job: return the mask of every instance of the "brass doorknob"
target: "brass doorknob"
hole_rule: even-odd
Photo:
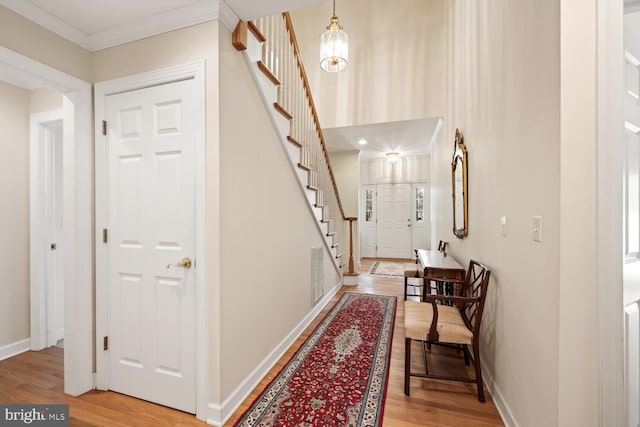
[[[168,264],[166,268],[168,269],[172,267],[189,269],[192,265],[192,262],[190,258],[186,257],[176,264]]]

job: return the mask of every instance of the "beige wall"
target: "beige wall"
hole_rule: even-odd
[[[334,174],[335,180],[346,217],[359,217],[359,200],[360,178],[360,151],[358,150],[343,152],[336,152],[330,153],[330,160]],[[360,256],[359,229],[358,222],[354,222],[352,231],[353,235],[353,256],[356,263],[355,268],[356,272],[359,264]],[[349,242],[345,240],[343,250],[348,260],[348,253],[350,249]],[[347,233],[349,232],[347,223]]]
[[[327,2],[307,8],[293,11],[291,15],[316,104],[321,125],[325,128],[431,117],[440,117],[445,114],[446,98],[446,0],[403,0],[399,1],[373,0],[351,0],[347,2],[337,2],[336,12],[349,37],[350,56],[348,69],[340,73],[326,73],[319,68],[319,36],[328,24],[331,13],[331,3]]]
[[[325,127],[389,121],[429,116],[444,116],[444,129],[431,157],[433,240],[449,240],[452,255],[465,265],[471,257],[488,264],[493,273],[483,332],[483,361],[497,397],[505,403],[506,416],[519,425],[558,425],[560,306],[560,160],[560,0],[527,0],[516,2],[506,0],[390,2],[356,0],[338,6],[338,15],[350,37],[351,63],[346,73],[324,74],[317,65],[318,37],[331,10],[328,3],[292,13],[321,122]],[[450,167],[453,137],[456,126],[464,133],[469,153],[469,237],[460,241],[451,234],[451,182]],[[532,242],[532,216],[543,216],[543,243]],[[508,217],[508,236],[501,236],[500,217]]]
[[[358,203],[358,199],[360,179],[359,150],[344,152],[336,152],[330,153],[330,159],[336,182],[346,216],[351,217],[357,217],[359,208]]]
[[[561,19],[561,112],[562,122],[561,129],[560,226],[560,256],[559,331],[558,425],[572,425],[589,426],[612,425],[610,420],[599,421],[599,405],[603,400],[598,397],[599,385],[600,355],[606,351],[599,352],[599,309],[597,277],[599,273],[607,282],[616,278],[603,276],[598,270],[598,251],[611,252],[613,248],[598,247],[597,220],[603,216],[597,217],[598,196],[597,191],[598,149],[597,74],[597,35],[598,31],[597,0],[562,0]],[[607,134],[607,149],[614,149],[621,146],[609,143]],[[623,313],[621,305],[618,312],[622,323]],[[615,194],[616,187],[604,190]],[[614,337],[618,331],[612,330],[610,334]],[[622,102],[622,90],[618,99]],[[623,183],[618,182],[618,191]],[[615,378],[608,378],[613,384]],[[616,253],[620,253],[621,244]]]
[[[30,338],[29,283],[29,111],[29,91],[0,82],[0,128],[3,132],[0,136],[0,167],[3,177],[0,181],[0,196],[4,208],[0,210],[0,234],[2,241],[0,248],[0,347]]]
[[[0,46],[4,47],[89,82],[91,81],[91,53],[63,38],[49,31],[4,7],[0,5]]]
[[[220,313],[221,335],[221,398],[223,402],[295,327],[311,311],[311,248],[322,243],[322,238],[284,150],[277,136],[242,54],[231,46],[231,33],[220,25],[220,103],[225,107],[220,110],[220,126],[221,184],[221,300]],[[324,254],[324,289],[326,294],[339,282],[326,248]]]
[[[522,426],[558,425],[558,397],[560,214],[560,0],[481,0],[474,2],[456,0],[450,2],[450,40],[449,107],[441,137],[434,148],[432,159],[432,218],[435,223],[433,241],[444,239],[450,242],[450,252],[458,261],[466,264],[470,258],[486,263],[493,272],[483,323],[482,358],[488,375],[494,382],[494,392],[506,405],[507,418]],[[455,128],[461,128],[468,151],[469,193],[469,236],[461,241],[452,235],[451,178],[450,166]],[[532,218],[535,214],[543,217],[543,243],[532,242]],[[508,217],[508,236],[502,237],[500,223],[502,215]],[[574,359],[584,356],[573,351]],[[560,425],[585,425],[569,423]]]
[[[62,109],[62,94],[59,92],[44,88],[43,88],[30,91],[30,112],[33,113],[44,112],[53,110]]]

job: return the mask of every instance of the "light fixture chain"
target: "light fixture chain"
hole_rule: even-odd
[[[335,0],[333,0],[333,15],[331,16],[336,16],[335,7]]]

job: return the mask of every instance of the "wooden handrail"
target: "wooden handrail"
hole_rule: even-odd
[[[323,135],[316,109],[311,92],[309,83],[303,62],[301,60],[300,51],[290,15],[288,12],[284,12],[283,15],[286,23],[286,27],[290,35],[290,39],[300,71],[309,104],[311,108],[314,120],[323,151],[323,152],[332,182],[332,183],[343,220],[347,220],[343,207],[332,167],[329,159],[329,155]]]

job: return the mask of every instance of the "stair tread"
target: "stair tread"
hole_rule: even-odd
[[[292,137],[290,136],[287,137],[287,138],[289,142],[295,145],[300,148],[304,147],[303,146],[302,144]]]
[[[281,105],[277,102],[275,104],[274,102],[274,107],[276,110],[277,111],[288,120],[291,121],[293,118],[293,116]]]
[[[257,64],[258,64],[258,67],[269,80],[276,86],[278,86],[282,84],[279,80],[271,70],[269,70],[265,63],[261,60],[259,60]]]

